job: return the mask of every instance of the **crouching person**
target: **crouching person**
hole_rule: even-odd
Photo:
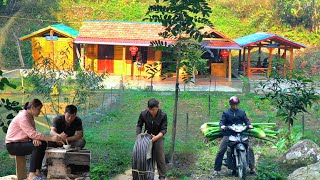
[[[65,109],[64,115],[60,115],[54,118],[50,133],[52,135],[58,135],[62,138],[63,142],[67,144],[68,143],[70,144],[72,148],[77,148],[81,149],[85,146],[86,142],[83,138],[83,133],[82,120],[78,117],[77,116],[77,107],[73,105],[67,105]],[[48,143],[49,148],[50,147],[62,147],[64,143],[60,142],[56,142],[58,143]]]

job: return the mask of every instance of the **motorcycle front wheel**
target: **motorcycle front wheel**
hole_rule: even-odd
[[[237,167],[238,175],[241,179],[245,179],[246,177],[246,168],[247,166],[246,155],[245,151],[239,151],[239,154],[237,158],[238,158],[238,163]]]

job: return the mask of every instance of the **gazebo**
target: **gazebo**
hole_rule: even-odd
[[[276,34],[265,32],[257,32],[257,33],[241,37],[234,40],[237,43],[242,47],[243,51],[241,49],[239,52],[239,69],[246,73],[247,77],[249,77],[253,74],[262,73],[266,73],[270,74],[270,71],[272,67],[272,56],[275,49],[278,49],[277,55],[284,60],[283,67],[283,75],[286,75],[287,68],[291,72],[294,66],[294,49],[306,48],[306,46],[293,41],[287,39]],[[252,67],[251,64],[251,53],[254,48],[258,48],[259,56],[258,60],[256,65]],[[261,61],[260,56],[261,52],[261,48],[268,48],[269,57],[265,59],[264,65]],[[288,63],[288,56],[287,52],[290,52],[290,57]],[[246,51],[247,53],[247,60],[246,57]],[[282,55],[280,55],[282,50]]]

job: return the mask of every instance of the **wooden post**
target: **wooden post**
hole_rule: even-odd
[[[189,130],[188,125],[189,127],[189,116],[187,112],[186,114],[186,139],[188,139]]]
[[[269,51],[269,57],[268,70],[268,76],[272,75],[271,74],[272,62],[272,52],[274,49],[275,48],[270,48],[268,49]]]
[[[242,67],[243,74],[244,76],[246,70],[245,67],[245,63],[244,65],[245,61],[245,51],[246,53],[245,49],[247,48],[243,48],[243,56],[242,61],[243,65],[241,65]]]
[[[231,50],[229,50],[229,54],[228,58],[229,56],[228,60],[229,62],[228,67],[229,65],[228,72],[228,81],[231,81],[232,71],[232,61],[231,54]]]
[[[26,157],[24,156],[15,156],[16,170],[16,175],[18,180],[23,180],[27,178],[26,160]]]
[[[294,59],[293,61],[294,56],[293,52],[293,48],[291,46],[290,51],[290,63],[289,70],[290,68],[290,73],[291,75],[294,65]]]
[[[287,63],[286,58],[286,53],[287,49],[285,47],[284,52],[283,57],[282,57],[284,62],[283,65],[283,76],[286,76],[286,65],[287,65],[286,61]]]
[[[242,63],[241,59],[241,55],[242,51],[240,49],[239,51],[239,60],[238,69],[238,73],[239,75],[239,71],[243,71],[242,70],[241,61]]]
[[[80,67],[81,69],[85,69],[85,45],[84,44],[80,44]]]
[[[126,57],[126,46],[123,46],[122,50],[123,49],[122,53],[123,51],[122,56],[123,67],[122,70],[122,74],[125,74],[126,76],[127,72]]]
[[[251,70],[250,65],[251,67],[251,61],[250,63],[251,59],[251,49],[249,46],[248,51],[248,55],[247,60],[248,58],[247,64],[248,62],[247,67],[247,77],[249,78],[251,75]]]

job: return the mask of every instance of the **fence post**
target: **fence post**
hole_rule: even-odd
[[[188,133],[189,131],[188,128],[189,130],[188,125],[189,117],[187,112],[186,115],[186,140],[188,137]]]
[[[302,115],[302,135],[304,136],[305,123],[304,112]]]

